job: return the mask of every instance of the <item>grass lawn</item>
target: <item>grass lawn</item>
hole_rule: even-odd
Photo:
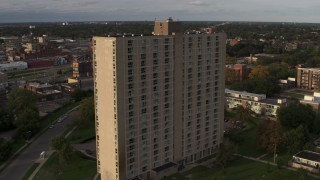
[[[234,112],[230,111],[225,111],[225,117],[226,119],[230,118],[234,118],[238,115]]]
[[[313,95],[313,92],[302,90],[295,90],[291,92],[301,94],[308,95]]]
[[[287,153],[279,153],[281,154],[277,154],[276,161],[279,160],[280,160],[284,163],[286,164],[288,161],[292,159],[292,155],[291,155]],[[274,156],[273,154],[269,154],[261,158],[261,160],[270,161],[268,162],[273,162],[274,160]]]
[[[238,153],[244,155],[254,157],[258,157],[265,153],[263,153],[261,150],[259,150],[256,143],[257,143],[256,138],[257,128],[256,128],[261,122],[262,124],[262,120],[257,118],[254,118],[251,120],[246,121],[246,128],[241,132],[237,135],[242,139],[242,142],[238,144]]]
[[[20,137],[21,138],[18,138],[14,141],[12,149],[12,154],[13,154],[25,144],[26,142],[24,138]]]
[[[189,179],[194,180],[213,180],[217,179],[218,180],[222,179],[233,180],[244,179],[242,180],[257,179],[267,179],[271,180],[284,179],[297,180],[301,178],[301,173],[285,169],[279,169],[274,166],[265,164],[258,162],[245,159],[241,158],[238,158],[232,162],[226,167],[224,172],[221,168],[215,168],[213,169],[201,166],[196,167],[191,170],[186,172],[181,175],[176,174],[164,179],[167,180],[174,180],[172,179],[181,180]],[[308,176],[304,178],[310,180],[316,179]]]
[[[34,178],[34,180],[44,180],[42,179],[51,180],[58,180],[56,179],[63,180],[75,180],[79,179],[84,180],[91,180],[96,174],[97,169],[96,168],[96,161],[91,160],[80,157],[77,153],[73,153],[69,161],[62,169],[62,171],[60,171],[61,166],[59,165],[58,154],[54,153],[47,161],[39,171]]]
[[[75,144],[83,143],[87,141],[95,138],[95,125],[93,122],[92,124],[85,128],[83,128],[77,127],[68,138],[70,141],[70,143]]]
[[[287,92],[285,92],[284,95],[289,96],[293,98],[302,99],[304,98],[304,95],[299,93]]]
[[[28,180],[28,179],[34,171],[40,164],[38,163],[34,163],[32,166],[22,178],[22,180]]]

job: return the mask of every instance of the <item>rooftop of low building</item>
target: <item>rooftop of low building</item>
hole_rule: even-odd
[[[302,151],[301,151],[294,155],[294,157],[296,157],[304,159],[313,161],[320,162],[320,153],[313,152],[311,151],[304,150]]]

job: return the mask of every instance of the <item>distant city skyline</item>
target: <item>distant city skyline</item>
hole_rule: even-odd
[[[267,1],[255,0],[164,0],[160,1],[140,0],[131,1],[127,0],[116,1],[96,0],[13,0],[8,1],[1,0],[0,13],[0,23],[17,22],[45,22],[68,21],[153,21],[155,18],[160,19],[164,19],[169,16],[182,21],[253,21],[276,22],[309,22],[320,23],[320,1],[316,0],[301,1],[293,0],[271,0]]]

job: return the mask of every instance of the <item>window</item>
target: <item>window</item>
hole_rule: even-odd
[[[133,70],[131,69],[128,70],[128,75],[133,75]]]
[[[153,78],[158,78],[158,74],[157,73],[153,73]]]
[[[169,38],[165,38],[165,44],[169,44],[170,39]]]
[[[128,82],[132,82],[133,80],[133,76],[129,76],[128,78]]]
[[[141,131],[142,134],[146,133],[147,131],[146,127],[145,129],[144,127]]]
[[[158,53],[153,53],[153,58],[158,58]]]

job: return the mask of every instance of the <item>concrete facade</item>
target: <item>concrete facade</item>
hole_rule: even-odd
[[[319,91],[320,89],[320,68],[297,68],[297,86],[298,88],[302,88],[310,90],[314,90]]]
[[[97,146],[97,168],[103,180],[121,180],[138,178],[147,179],[160,179],[167,175],[208,156],[214,155],[223,138],[224,100],[224,94],[225,34],[183,34],[179,32],[177,23],[171,26],[172,18],[162,22],[156,20],[155,25],[154,36],[93,37],[93,65],[94,69]]]

